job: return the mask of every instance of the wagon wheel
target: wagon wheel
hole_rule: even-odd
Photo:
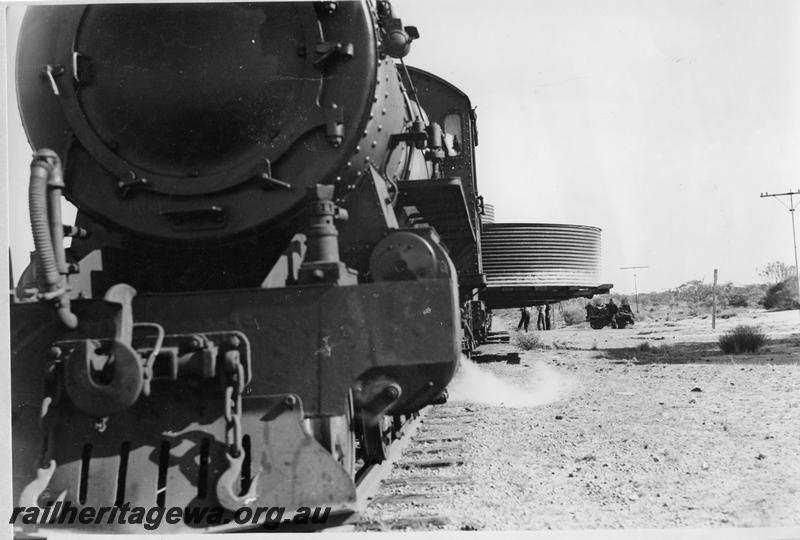
[[[392,419],[383,415],[377,423],[369,422],[363,417],[357,420],[358,432],[358,438],[361,451],[360,453],[365,465],[376,464],[385,460],[388,446],[391,442],[392,423]]]
[[[393,415],[392,418],[392,438],[396,440],[398,438],[400,430],[401,430],[404,423],[408,418],[403,415]]]

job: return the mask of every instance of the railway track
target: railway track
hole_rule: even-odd
[[[506,331],[490,331],[485,342],[488,345],[510,343],[510,334]]]
[[[419,416],[409,424],[386,460],[365,475],[359,486],[359,496],[362,509],[373,508],[385,508],[401,510],[396,518],[376,520],[361,517],[349,525],[349,530],[363,531],[372,530],[395,530],[410,527],[416,529],[428,527],[438,528],[449,524],[449,516],[425,513],[426,508],[446,500],[448,493],[472,482],[463,472],[463,466],[466,462],[463,452],[465,437],[460,428],[463,424],[475,422],[477,417],[467,406],[452,404],[443,404],[426,407]]]

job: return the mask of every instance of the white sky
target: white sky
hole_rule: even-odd
[[[623,293],[633,289],[631,272],[618,270],[621,266],[650,265],[638,273],[639,290],[664,289],[695,278],[710,281],[717,267],[722,281],[757,282],[756,268],[774,259],[793,263],[790,213],[773,200],[758,198],[760,191],[780,192],[797,189],[800,166],[800,3],[792,1],[626,0],[571,0],[472,2],[462,0],[425,2],[397,0],[405,24],[418,25],[421,35],[407,62],[443,76],[467,92],[477,107],[480,142],[477,155],[479,189],[496,208],[496,221],[564,222],[600,226],[603,230],[603,275]]]
[[[761,191],[780,192],[799,188],[800,152],[800,1],[778,0],[762,3],[743,0],[502,0],[493,2],[465,0],[395,0],[394,6],[406,25],[417,25],[422,38],[414,44],[406,62],[444,77],[466,92],[477,107],[480,142],[477,155],[479,191],[495,206],[497,222],[554,222],[593,225],[603,228],[603,277],[619,292],[633,292],[632,272],[617,269],[622,266],[649,265],[638,273],[639,291],[661,290],[695,278],[710,281],[716,267],[723,282],[749,283],[759,281],[756,269],[773,260],[793,263],[790,213],[774,200],[758,198]],[[12,75],[9,80],[9,213],[15,276],[20,274],[30,248],[26,206],[27,168],[30,156],[17,115]],[[12,65],[18,13],[10,10],[8,36]]]

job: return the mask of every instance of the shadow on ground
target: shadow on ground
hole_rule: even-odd
[[[516,352],[500,354],[474,354],[471,356],[471,360],[476,363],[505,362],[509,364],[520,364],[520,353]]]
[[[769,340],[762,350],[756,353],[727,354],[722,352],[716,342],[688,342],[653,346],[649,343],[643,343],[636,347],[598,349],[598,358],[607,358],[621,364],[652,364],[656,363],[679,364],[800,364],[800,335],[793,335],[787,338]]]

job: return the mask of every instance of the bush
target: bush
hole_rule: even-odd
[[[729,296],[727,300],[728,305],[732,307],[747,307],[749,304],[748,298],[743,294],[736,293]]]
[[[761,301],[762,305],[767,309],[783,310],[796,309],[800,308],[800,305],[797,301],[797,279],[793,276],[773,285],[767,289],[766,294]]]
[[[517,333],[515,338],[516,344],[520,349],[525,350],[530,350],[543,348],[542,340],[538,334],[532,332],[528,333]]]
[[[721,350],[727,354],[736,354],[744,352],[755,353],[766,343],[766,336],[758,327],[752,326],[740,325],[728,331],[719,337],[719,345]]]
[[[565,325],[569,326],[585,322],[586,318],[586,309],[576,306],[574,307],[570,307],[565,309],[561,312]]]

